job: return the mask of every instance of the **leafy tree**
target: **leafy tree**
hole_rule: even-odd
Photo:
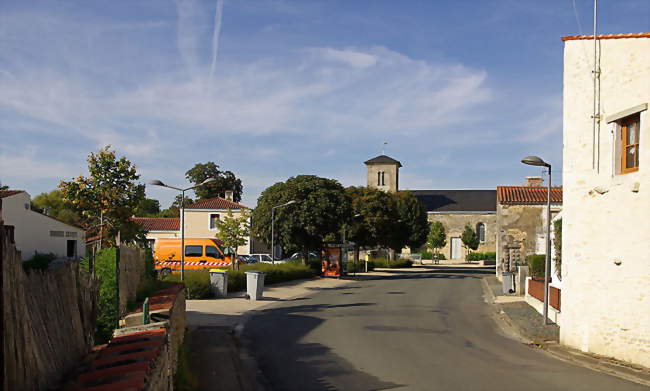
[[[68,203],[80,214],[86,228],[98,225],[102,215],[104,224],[103,230],[106,234],[107,242],[112,243],[118,232],[122,241],[130,241],[143,238],[141,228],[130,219],[135,213],[138,206],[145,198],[144,185],[136,182],[140,177],[134,165],[124,157],[117,159],[115,151],[110,150],[110,146],[107,146],[96,153],[92,153],[87,157],[89,177],[80,176],[68,182],[62,180],[59,186],[64,200]]]
[[[66,202],[61,191],[57,189],[46,193],[41,193],[32,199],[32,209],[63,222],[73,225],[80,226],[83,224],[81,217],[73,208],[70,204]]]
[[[0,191],[9,190],[9,186],[7,185],[0,185]]]
[[[391,237],[391,233],[395,231],[393,225],[398,218],[396,211],[395,199],[389,194],[375,188],[363,187],[348,187],[345,191],[351,202],[352,216],[360,215],[356,218],[352,218],[347,229],[347,238],[355,243],[355,261],[358,261],[359,249],[377,246],[386,246],[390,243]]]
[[[233,197],[234,202],[240,202],[243,190],[242,182],[230,171],[223,171],[219,170],[219,166],[212,162],[198,163],[191,169],[186,172],[186,178],[191,182],[197,185],[209,178],[215,178],[216,180],[195,189],[194,191],[199,200],[207,199],[217,197],[223,197],[226,190],[231,190],[234,192]]]
[[[285,182],[279,182],[264,190],[258,200],[258,205],[252,213],[252,230],[254,236],[270,244],[271,240],[271,216],[273,207],[294,200],[298,202],[285,207],[275,209],[275,242],[281,245],[286,250],[302,250],[304,263],[308,258],[308,249],[321,249],[324,237],[328,234],[339,232],[350,215],[350,202],[343,188],[338,181],[311,175],[300,175],[289,179]]]
[[[422,205],[412,193],[408,191],[392,193],[391,194],[395,201],[397,219],[393,222],[390,243],[390,247],[395,251],[399,251],[406,246],[415,249],[421,247],[426,242],[429,231],[429,225],[426,212]]]
[[[136,216],[145,217],[155,217],[159,215],[161,211],[160,208],[160,204],[158,200],[151,199],[145,198],[140,203],[136,209]]]
[[[157,215],[159,217],[177,218],[180,217],[180,213],[181,201],[182,196],[180,194],[175,197],[173,202],[169,208],[160,211]],[[195,202],[191,197],[185,196],[183,205],[186,207],[194,203]]]
[[[433,221],[431,225],[429,234],[427,239],[427,243],[430,248],[434,249],[434,253],[437,259],[439,250],[446,245],[446,231],[443,224],[439,221]]]
[[[475,231],[469,223],[467,223],[463,232],[461,235],[461,239],[463,244],[468,250],[468,256],[470,252],[471,254],[471,250],[477,250],[480,242],[478,236]]]
[[[216,226],[218,232],[216,236],[223,241],[224,246],[232,249],[232,264],[233,268],[236,268],[238,264],[236,259],[238,247],[245,245],[250,234],[250,226],[249,222],[250,218],[250,212],[243,210],[239,217],[234,217],[232,210],[228,209],[227,215],[217,221]]]

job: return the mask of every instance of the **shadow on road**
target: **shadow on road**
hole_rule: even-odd
[[[305,336],[322,324],[325,320],[307,314],[327,310],[348,309],[352,307],[364,308],[375,305],[375,303],[356,303],[332,305],[327,304],[311,305],[302,305],[267,309],[262,311],[247,322],[244,342],[256,358],[259,367],[266,377],[263,381],[269,390],[380,390],[396,388],[400,385],[384,381],[357,369],[359,363],[350,362],[335,353],[328,347],[318,343],[306,343],[301,341]]]

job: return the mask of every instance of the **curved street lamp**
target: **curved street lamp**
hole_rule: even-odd
[[[550,205],[551,195],[552,176],[551,175],[551,164],[546,162],[538,156],[529,156],[522,159],[521,162],[528,165],[548,167],[547,205],[547,216],[546,239],[546,249],[545,266],[544,287],[543,322],[544,325],[548,324],[549,285],[549,281],[551,272],[550,264],[551,242],[550,235],[551,213]]]
[[[172,186],[167,185],[159,180],[152,180],[147,183],[150,185],[152,185],[164,187],[176,190],[181,192],[181,217],[180,221],[181,229],[181,281],[185,280],[184,279],[184,262],[185,250],[184,241],[185,237],[184,232],[184,209],[185,191],[194,189],[211,182],[216,181],[216,178],[208,178],[199,184],[191,187],[185,188],[180,188]]]

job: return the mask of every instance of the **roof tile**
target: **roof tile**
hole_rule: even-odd
[[[184,207],[187,209],[248,209],[247,207],[238,203],[219,197],[215,197],[205,200],[199,201],[191,205]]]
[[[502,204],[545,204],[547,201],[547,187],[513,186],[497,186],[497,194],[498,202]],[[562,203],[563,195],[562,187],[551,187],[551,203],[557,204]]]
[[[0,190],[0,198],[3,198],[11,196],[25,192],[22,190]]]
[[[644,32],[640,33],[636,33],[616,34],[609,34],[597,35],[597,39],[601,40],[606,39],[612,39],[635,38],[650,38],[650,32]],[[576,36],[567,36],[561,37],[562,41],[579,40],[593,40],[594,35],[578,35]]]
[[[151,231],[176,231],[180,229],[180,218],[157,218],[137,217],[133,217],[132,220],[142,226],[144,230]]]

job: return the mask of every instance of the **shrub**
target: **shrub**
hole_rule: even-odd
[[[186,293],[186,299],[204,299],[212,297],[212,293],[210,285],[210,278],[208,270],[186,270],[184,274],[184,282]],[[180,273],[176,273],[167,275],[164,280],[174,282],[181,282],[180,277]]]
[[[102,344],[108,342],[112,334],[114,329],[118,324],[118,298],[116,272],[116,248],[108,248],[98,251],[95,257],[95,272],[100,281],[98,302],[97,305],[97,332],[95,340],[96,344]]]
[[[532,255],[528,255],[526,259],[529,267],[529,273],[532,277],[543,278],[545,273],[545,263],[546,255],[542,254],[534,254]]]
[[[496,253],[494,252],[487,252],[483,253],[479,252],[473,252],[468,255],[466,259],[469,261],[491,260],[496,260]]]
[[[360,259],[357,263],[356,272],[357,273],[365,272],[365,261]],[[355,267],[354,261],[348,261],[346,265],[346,269],[348,273],[354,273],[355,271]],[[369,260],[368,265],[368,271],[370,271],[374,270],[375,266],[374,262]]]
[[[436,254],[432,254],[432,261],[433,259],[442,260],[446,260],[446,258],[444,254],[442,253],[438,253]]]
[[[32,270],[46,270],[49,266],[52,261],[58,257],[54,254],[50,253],[36,253],[31,259],[22,263],[23,268],[25,271]]]
[[[386,268],[407,268],[412,267],[413,263],[410,259],[399,259],[391,261],[387,259],[383,258],[372,259],[375,267]]]
[[[423,260],[432,260],[434,255],[432,252],[424,251],[420,253],[420,254]]]

